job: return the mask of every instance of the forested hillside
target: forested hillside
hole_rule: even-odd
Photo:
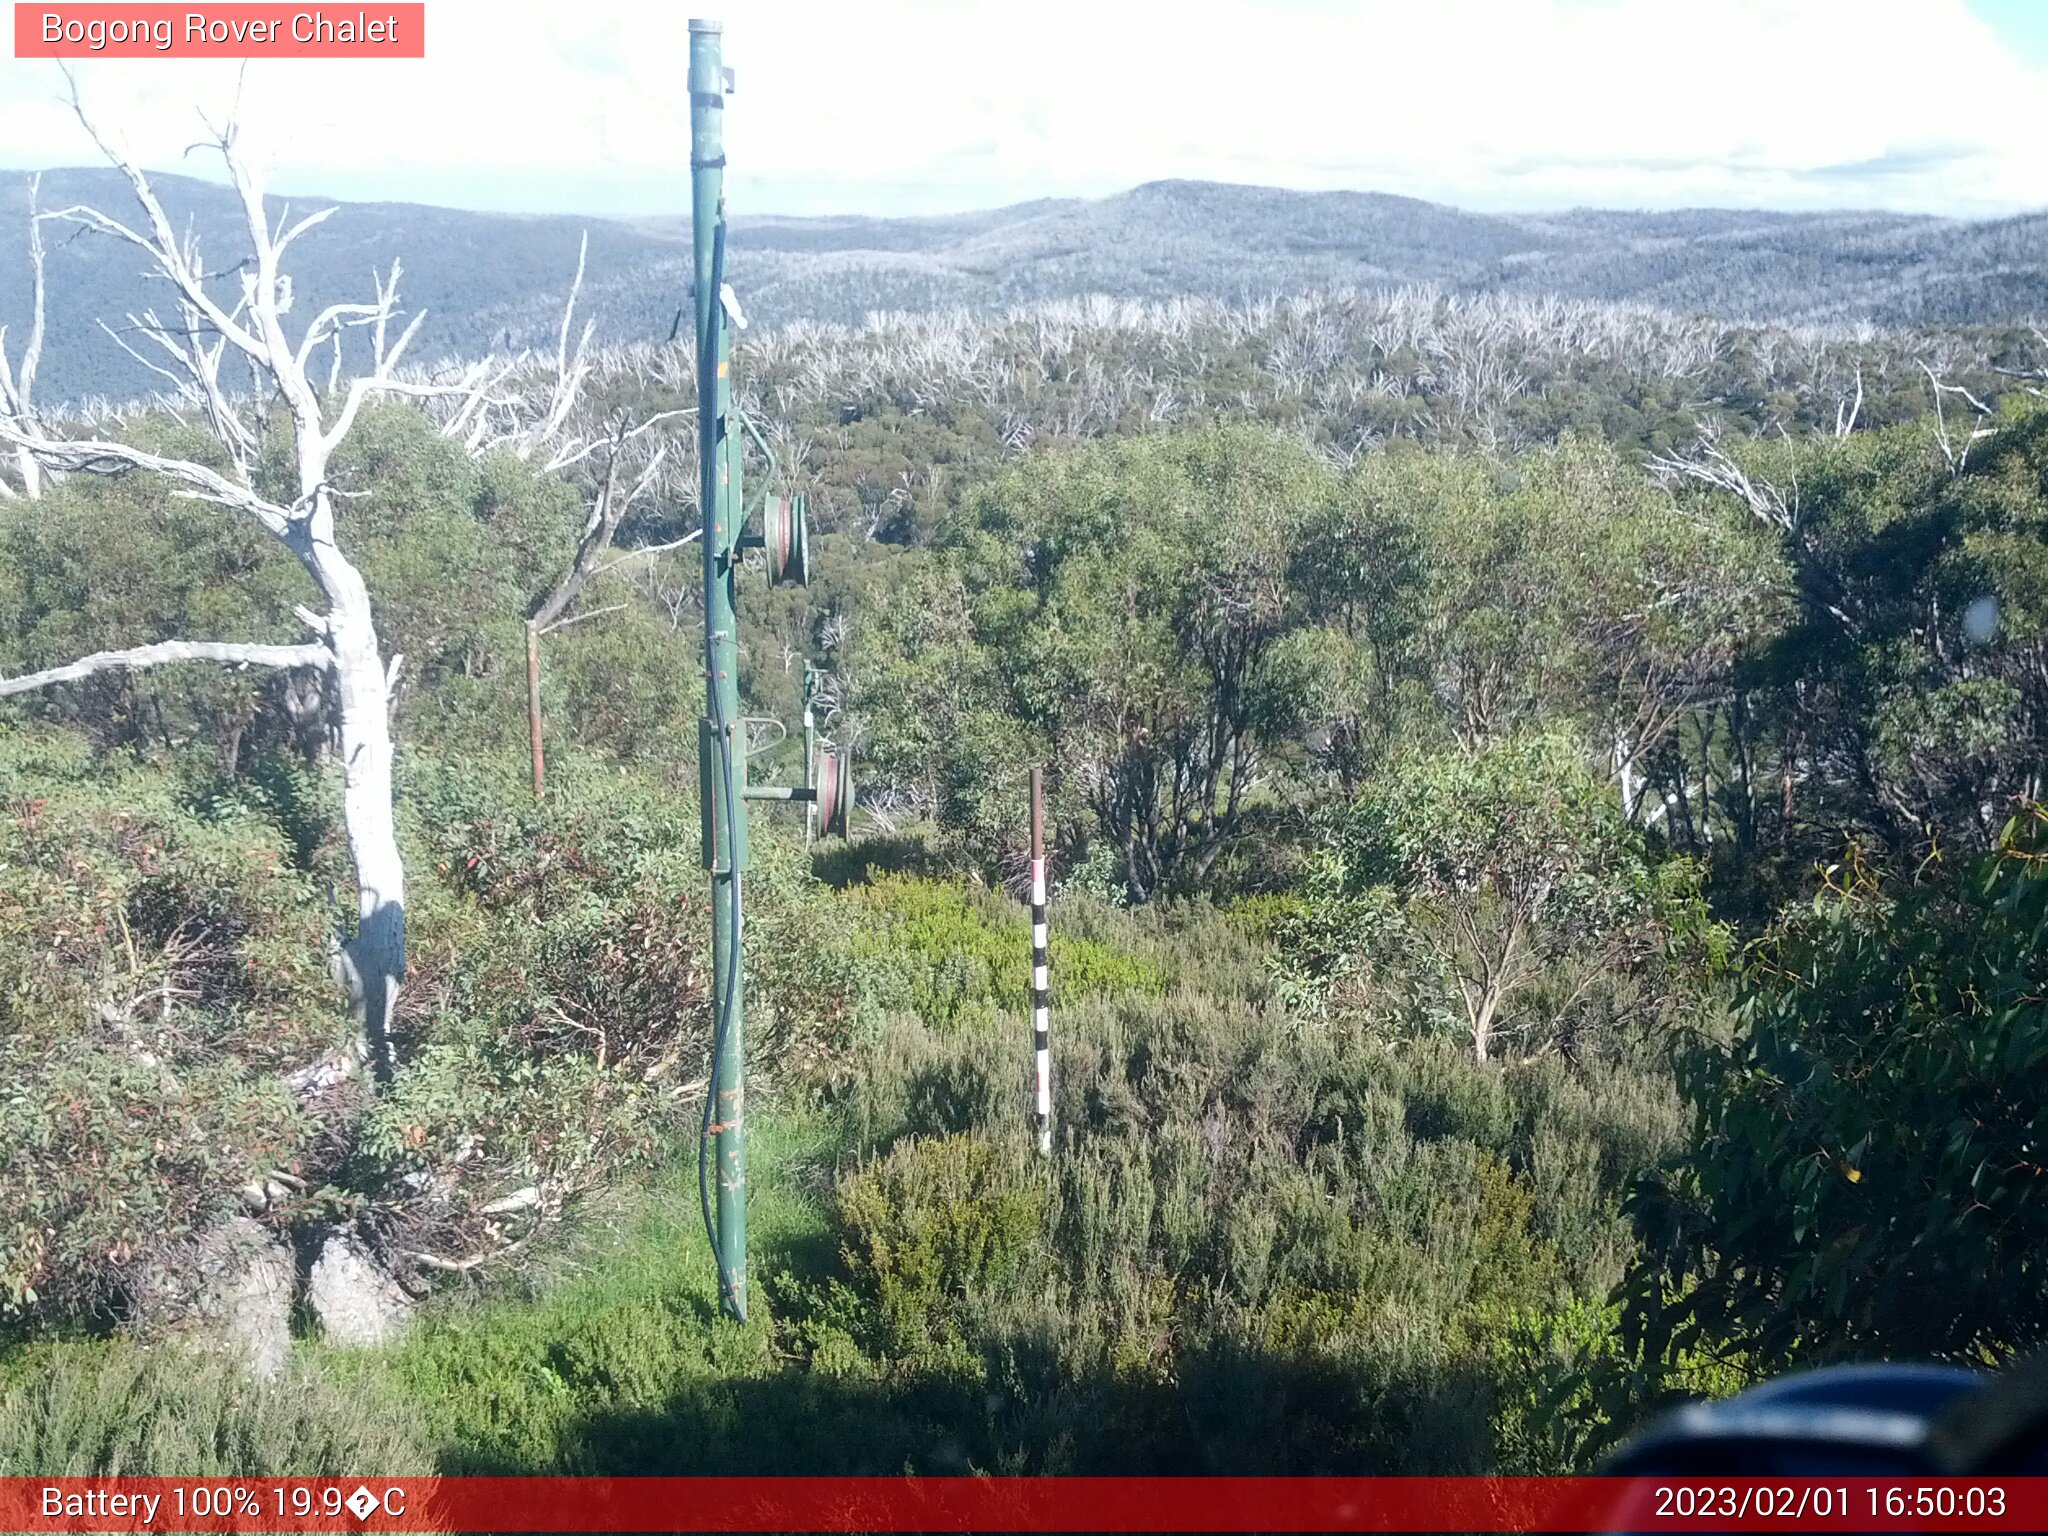
[[[1212,183],[1159,181],[1099,201],[1054,200],[929,219],[735,217],[730,275],[756,322],[858,325],[875,312],[1000,314],[1012,307],[1099,294],[1118,299],[1252,301],[1313,291],[1420,287],[1455,296],[1561,297],[1640,305],[1718,321],[1899,327],[2024,325],[2048,314],[2048,269],[2040,214],[1977,223],[1878,213],[1787,214],[1722,210],[1482,215],[1413,199],[1365,193],[1307,193]],[[404,204],[343,204],[296,266],[301,305],[332,303],[402,255],[411,305],[431,311],[422,357],[471,356],[550,340],[583,234],[590,235],[589,307],[602,341],[623,345],[669,336],[687,286],[685,224],[678,219],[614,220],[486,214]],[[53,344],[45,371],[48,400],[136,397],[161,384],[95,325],[115,325],[138,304],[135,264],[114,240],[66,238],[50,262]],[[157,176],[167,209],[214,249],[234,242],[238,210],[228,188],[188,176]],[[0,172],[0,317],[25,313],[26,176]],[[126,187],[111,170],[48,171],[39,198],[45,210],[124,198]],[[298,211],[330,206],[331,199],[302,198]]]
[[[1049,299],[1002,312],[762,325],[737,346],[748,499],[804,491],[815,525],[808,587],[739,586],[744,712],[791,721],[810,665],[823,735],[853,755],[862,811],[843,842],[756,805],[746,924],[755,1309],[724,1320],[697,1215],[711,964],[696,764],[704,659],[688,344],[554,346],[574,226],[482,255],[451,348],[514,339],[518,304],[554,305],[545,352],[476,368],[293,375],[325,290],[402,242],[411,301],[437,294],[429,261],[508,226],[454,215],[434,238],[352,208],[303,237],[303,293],[251,290],[254,366],[284,383],[254,400],[203,386],[184,409],[10,411],[0,469],[0,903],[0,1467],[58,1472],[1540,1472],[1579,1469],[1662,1403],[1817,1361],[1887,1354],[2002,1365],[2048,1335],[2039,1172],[2048,882],[2048,356],[2023,324],[1938,325],[1912,249],[1999,266],[2002,234],[1913,221],[1683,216],[1484,220],[1422,205],[1171,187],[915,226],[755,226],[761,310],[859,252],[1012,251],[989,269],[1095,288],[1094,221],[1115,206],[1137,298]],[[1049,775],[1056,1149],[1041,1159],[1028,1132],[1030,927],[1019,899],[1029,766]],[[1799,315],[1893,305],[1919,328],[1787,325],[1503,289],[1541,234],[1570,295],[1633,272],[1679,306],[1722,248],[1718,293],[1782,292]],[[594,237],[586,298],[615,306],[676,248],[660,230]],[[1263,201],[1260,293],[1227,298],[1221,214]],[[363,929],[402,920],[405,982],[387,1018],[365,999]],[[72,302],[135,309],[134,259],[101,246]],[[347,685],[396,744],[388,783],[369,786],[341,739],[378,739]],[[757,781],[793,783],[797,746],[763,725],[750,742]],[[1365,230],[1384,273],[1326,289],[1332,250]],[[404,896],[362,889],[386,833]]]

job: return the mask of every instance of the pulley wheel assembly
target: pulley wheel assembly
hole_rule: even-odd
[[[819,750],[814,768],[814,782],[820,835],[846,838],[850,836],[850,821],[854,792],[847,754],[831,750]]]
[[[769,497],[763,505],[763,544],[769,578],[774,585],[808,584],[808,540],[805,496],[800,493],[794,496]]]

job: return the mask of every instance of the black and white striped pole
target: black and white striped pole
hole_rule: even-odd
[[[1047,876],[1043,834],[1042,770],[1034,766],[1030,772],[1030,811],[1031,829],[1029,871],[1032,932],[1032,980],[1031,999],[1035,1071],[1035,1123],[1040,1154],[1050,1156],[1052,1146],[1049,1032],[1049,981]]]

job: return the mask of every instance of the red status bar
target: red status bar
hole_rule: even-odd
[[[2048,1478],[1973,1479],[1493,1478],[643,1478],[41,1479],[0,1477],[0,1530],[31,1532],[807,1532],[1114,1532],[2013,1531],[2048,1531]]]

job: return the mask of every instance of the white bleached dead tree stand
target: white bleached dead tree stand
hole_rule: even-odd
[[[574,440],[549,460],[547,469],[567,471],[602,450],[604,467],[590,496],[587,514],[571,563],[525,623],[532,790],[537,801],[545,796],[545,755],[540,686],[540,641],[548,633],[617,609],[603,608],[572,614],[570,610],[587,582],[632,560],[680,547],[697,536],[642,548],[605,562],[619,528],[629,511],[657,485],[667,454],[666,444],[653,447],[635,475],[622,474],[628,457],[641,447],[646,436],[667,422],[695,414],[694,407],[657,412],[630,426],[626,417],[615,414],[603,436]],[[580,245],[578,263],[560,326],[550,404],[541,421],[517,442],[524,453],[553,438],[568,420],[590,366],[586,358],[591,331],[588,324],[572,353],[569,342],[575,308],[585,273],[588,245],[587,234]]]
[[[293,242],[333,213],[332,207],[272,225],[258,179],[236,150],[233,123],[213,136],[241,204],[251,248],[232,301],[212,293],[193,238],[179,236],[141,168],[109,146],[80,106],[74,90],[70,105],[107,158],[127,178],[143,218],[134,226],[83,204],[40,216],[68,221],[137,248],[172,291],[167,315],[145,308],[116,340],[169,384],[169,407],[202,423],[226,453],[227,470],[146,451],[110,438],[61,436],[26,410],[19,370],[0,420],[0,441],[41,474],[141,472],[162,478],[182,497],[209,502],[251,518],[295,556],[325,600],[325,612],[297,609],[314,638],[296,646],[182,640],[107,652],[0,682],[0,698],[116,668],[134,669],[194,660],[324,671],[337,704],[346,833],[358,885],[358,932],[342,946],[342,968],[376,1077],[387,1082],[393,1070],[388,1027],[406,969],[405,877],[394,825],[390,708],[401,658],[382,655],[371,599],[362,574],[335,541],[336,501],[328,467],[368,399],[379,394],[432,396],[461,388],[400,380],[394,371],[425,315],[418,315],[392,339],[400,267],[378,283],[374,302],[328,305],[293,343],[283,327],[292,291],[280,263]],[[287,502],[263,493],[253,472],[272,406],[282,405],[294,436],[293,496]],[[373,367],[323,399],[309,380],[309,367],[323,345],[338,351],[345,330],[369,330]],[[248,368],[254,397],[229,392],[227,364]]]
[[[5,328],[0,326],[0,417],[31,429],[39,424],[32,399],[43,345],[46,306],[45,251],[39,202],[41,175],[31,177],[28,186],[28,232],[31,286],[31,318],[17,367],[9,364]],[[37,498],[42,490],[43,477],[40,464],[29,450],[17,448],[13,455],[17,484],[11,484],[0,474],[0,499]]]
[[[628,511],[654,487],[666,459],[666,447],[656,447],[628,486],[624,484],[621,461],[631,442],[663,419],[688,412],[667,412],[629,428],[622,420],[614,423],[604,469],[593,495],[571,564],[525,624],[530,744],[533,792],[537,801],[545,796],[545,756],[540,694],[540,639],[557,629],[617,611],[618,604],[573,614],[569,611],[588,580],[632,559],[689,542],[689,538],[633,551],[606,562],[613,540]]]

